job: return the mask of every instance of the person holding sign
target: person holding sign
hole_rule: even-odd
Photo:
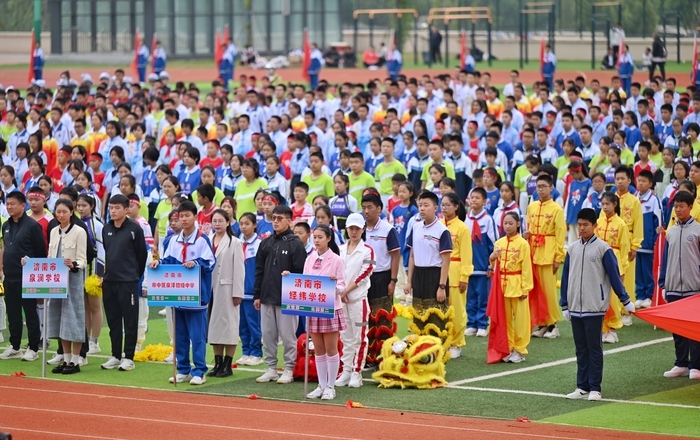
[[[308,331],[314,344],[315,356],[319,385],[315,390],[307,394],[307,398],[313,399],[332,400],[336,397],[335,383],[340,363],[338,348],[339,333],[347,329],[342,307],[341,296],[345,299],[345,260],[339,256],[339,250],[334,238],[334,231],[325,225],[318,225],[313,232],[313,238],[315,249],[306,259],[303,271],[305,275],[327,276],[332,280],[336,280],[336,289],[335,312],[333,318],[310,317]],[[282,276],[288,276],[290,271],[283,271]]]
[[[240,306],[243,300],[245,273],[243,246],[238,238],[234,237],[229,225],[230,218],[227,212],[222,209],[216,209],[211,216],[211,223],[213,232],[210,238],[216,258],[216,265],[213,272],[212,303],[208,331],[208,342],[212,344],[215,357],[215,367],[206,375],[210,377],[226,377],[232,375],[232,362],[239,339]]]
[[[6,207],[10,217],[3,225],[3,266],[6,310],[10,335],[10,346],[0,355],[0,359],[9,359],[20,358],[25,361],[33,361],[37,359],[41,334],[35,299],[22,299],[22,270],[20,262],[23,257],[38,258],[46,257],[46,247],[41,226],[26,214],[26,196],[17,190],[6,194]],[[20,349],[23,327],[22,311],[24,311],[28,334],[29,346],[23,356]]]
[[[62,198],[57,201],[55,208],[55,218],[60,225],[52,229],[50,238],[48,254],[49,258],[63,258],[65,265],[69,268],[68,283],[68,299],[49,299],[49,304],[47,328],[47,337],[53,339],[60,338],[64,354],[63,362],[52,369],[53,374],[72,374],[80,372],[79,360],[85,336],[84,270],[87,265],[87,233],[75,224],[74,217],[74,206],[72,201],[66,198]],[[22,258],[22,265],[26,264],[27,258]]]
[[[105,250],[105,270],[103,280],[103,298],[105,313],[110,331],[112,354],[109,360],[101,365],[102,369],[111,370],[117,368],[121,371],[132,371],[135,367],[133,360],[138,333],[139,299],[139,282],[144,272],[148,255],[143,230],[137,223],[127,217],[130,202],[126,196],[119,194],[110,197],[108,208],[111,220],[103,226],[102,237]]]
[[[208,305],[212,298],[212,275],[216,262],[209,238],[203,234],[196,226],[197,208],[195,204],[189,201],[184,201],[178,209],[182,232],[171,240],[161,259],[152,262],[148,265],[153,269],[157,268],[160,264],[175,265],[181,265],[188,269],[199,266],[200,286],[200,307],[176,307],[174,311],[175,315],[175,328],[176,356],[178,375],[169,379],[171,383],[175,380],[178,384],[187,381],[192,385],[200,385],[206,382],[206,371],[207,311]],[[192,348],[192,360],[194,364],[193,369],[189,358],[190,344]]]

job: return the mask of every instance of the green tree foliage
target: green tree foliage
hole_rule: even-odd
[[[33,17],[34,11],[33,4],[33,0],[0,0],[0,30],[5,31],[31,31],[33,27]],[[42,29],[47,31],[48,25],[48,0],[42,0]]]

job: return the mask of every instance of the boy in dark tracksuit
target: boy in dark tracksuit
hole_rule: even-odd
[[[571,322],[578,366],[576,390],[565,397],[572,399],[584,399],[595,401],[602,399],[601,386],[603,371],[602,323],[610,304],[610,292],[612,288],[625,308],[630,313],[634,311],[634,304],[630,302],[619,274],[618,262],[610,246],[594,235],[597,219],[594,209],[584,208],[577,214],[578,230],[580,239],[570,245],[565,259],[562,277],[560,303],[564,317]]]
[[[129,206],[129,198],[120,194],[110,198],[109,203],[110,221],[105,224],[102,232],[105,251],[105,270],[103,280],[103,301],[110,334],[112,349],[112,357],[101,368],[110,370],[117,368],[122,371],[129,371],[135,368],[133,358],[137,341],[139,305],[138,296],[140,280],[146,267],[147,251],[143,230],[140,225],[127,217],[127,210]],[[122,360],[122,350],[125,356]]]
[[[678,222],[667,231],[667,244],[664,251],[658,283],[660,287],[665,289],[665,300],[670,303],[698,294],[700,290],[700,223],[696,222],[690,214],[695,198],[689,193],[680,190],[674,197],[674,208]],[[700,379],[700,342],[694,341],[679,335],[673,334],[676,356],[674,367],[670,370],[664,373],[664,377],[677,377],[688,376],[692,379]]]

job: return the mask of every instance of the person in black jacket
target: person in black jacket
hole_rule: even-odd
[[[254,288],[254,307],[261,312],[261,326],[265,359],[268,368],[264,374],[255,380],[260,383],[275,381],[281,384],[291,383],[293,379],[293,371],[296,361],[296,339],[295,334],[298,323],[298,316],[281,314],[282,272],[303,273],[304,264],[307,256],[305,247],[290,228],[292,211],[288,206],[276,206],[272,214],[272,224],[275,233],[260,243],[256,259],[256,268]],[[285,368],[281,377],[278,376],[277,367],[278,341],[280,337],[283,343]]]
[[[112,348],[112,356],[106,363],[102,364],[102,368],[110,370],[118,367],[120,371],[132,371],[135,367],[133,360],[137,340],[138,326],[139,302],[137,296],[140,278],[144,273],[148,256],[143,230],[140,225],[127,217],[127,210],[129,206],[129,198],[120,194],[110,197],[109,204],[110,221],[104,225],[102,235],[105,252],[105,270],[103,280],[103,299],[105,312],[109,328]],[[122,359],[122,345],[124,355]]]
[[[7,359],[20,358],[24,361],[33,361],[37,359],[41,334],[36,299],[22,299],[22,272],[21,261],[22,257],[37,258],[44,258],[48,255],[41,226],[26,214],[26,196],[20,192],[15,191],[7,194],[6,208],[10,217],[3,225],[3,263],[6,311],[9,325],[10,339],[10,346],[0,355],[0,359]],[[28,333],[29,345],[23,356],[20,349],[23,327],[22,310],[25,317]]]
[[[652,54],[651,65],[649,69],[649,82],[653,79],[655,70],[658,65],[660,72],[663,82],[665,82],[665,67],[667,52],[664,43],[656,32],[653,36]]]

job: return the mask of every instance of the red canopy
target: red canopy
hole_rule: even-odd
[[[700,294],[699,294],[671,303],[649,308],[636,312],[635,316],[668,331],[688,338],[693,340],[700,341]]]

